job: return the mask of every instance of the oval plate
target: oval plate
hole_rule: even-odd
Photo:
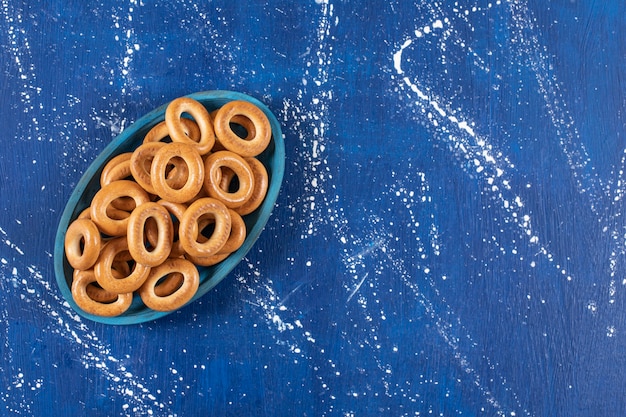
[[[83,175],[71,195],[60,220],[55,240],[54,261],[56,280],[62,294],[72,308],[82,316],[91,320],[107,324],[126,325],[150,321],[172,313],[155,311],[145,306],[139,296],[135,294],[132,304],[126,312],[116,317],[102,317],[89,314],[81,310],[75,303],[71,294],[72,268],[65,257],[64,244],[65,234],[69,225],[90,203],[94,195],[100,188],[100,176],[102,169],[108,161],[118,154],[132,151],[141,144],[146,133],[154,126],[164,120],[167,103],[140,118],[112,141],[93,162]],[[233,100],[244,100],[252,103],[261,109],[269,119],[272,130],[272,139],[267,149],[257,157],[267,169],[269,178],[269,186],[265,200],[256,211],[244,217],[248,233],[244,242],[240,248],[219,264],[209,267],[198,267],[200,274],[200,283],[198,291],[189,303],[201,297],[223,280],[241,260],[254,244],[267,222],[276,201],[282,181],[285,165],[285,153],[283,137],[278,120],[265,105],[253,97],[240,93],[228,91],[206,91],[192,94],[188,96],[202,103],[210,112]]]

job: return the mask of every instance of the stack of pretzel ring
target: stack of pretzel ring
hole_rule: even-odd
[[[199,286],[198,266],[208,266],[220,263],[243,244],[247,232],[243,217],[255,211],[264,200],[268,186],[268,174],[266,168],[256,157],[267,148],[271,138],[270,122],[260,108],[246,101],[231,101],[211,113],[199,102],[187,96],[172,101],[166,108],[165,119],[151,129],[134,151],[117,155],[106,164],[101,174],[99,189],[88,207],[68,227],[65,237],[65,253],[68,262],[74,270],[71,291],[74,301],[84,312],[101,316],[117,316],[129,309],[135,292],[147,307],[157,311],[170,311],[180,308],[193,298]]]

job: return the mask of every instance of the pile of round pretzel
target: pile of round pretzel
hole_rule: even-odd
[[[147,133],[141,145],[132,152],[120,154],[109,161],[103,169],[98,190],[89,206],[69,226],[65,236],[65,252],[67,260],[74,270],[71,290],[74,301],[85,312],[101,316],[118,316],[128,309],[136,291],[147,307],[159,311],[172,311],[186,304],[195,294],[199,286],[199,273],[196,266],[209,266],[219,263],[240,247],[248,233],[242,217],[255,211],[264,200],[268,185],[268,172],[256,157],[268,146],[271,136],[270,122],[260,108],[246,101],[231,101],[210,114],[200,102],[184,96],[171,102],[166,108],[165,119]]]

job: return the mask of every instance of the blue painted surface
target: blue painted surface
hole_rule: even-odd
[[[626,4],[621,1],[442,1],[404,2],[251,2],[51,1],[35,5],[31,2],[3,1],[0,10],[3,150],[0,154],[0,415],[34,415],[259,415],[615,416],[624,414],[626,230],[622,214],[626,182],[625,105]],[[272,217],[256,245],[226,280],[195,303],[161,320],[130,327],[114,327],[79,318],[65,303],[55,281],[52,255],[55,229],[70,194],[87,167],[113,138],[144,114],[175,97],[209,89],[235,90],[259,98],[277,115],[285,135],[287,162],[284,184]]]

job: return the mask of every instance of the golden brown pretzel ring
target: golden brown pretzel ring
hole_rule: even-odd
[[[188,201],[198,194],[202,187],[204,179],[204,167],[202,159],[200,155],[191,145],[173,142],[165,145],[157,151],[152,162],[151,169],[151,177],[152,185],[157,195],[163,199],[178,203],[183,203]],[[170,162],[175,159],[182,159],[187,167],[188,173],[185,183],[177,189],[168,182],[167,173]]]
[[[156,194],[156,193],[152,184],[151,173],[151,167],[155,153],[167,144],[163,142],[146,142],[135,149],[130,160],[130,168],[135,181],[150,194]]]
[[[113,262],[117,260],[118,256],[129,250],[127,238],[123,237],[114,238],[105,245],[102,250],[99,258],[95,265],[94,270],[98,284],[105,290],[117,293],[131,293],[139,288],[150,274],[151,267],[135,262],[134,267],[128,276],[121,277],[113,271]]]
[[[245,138],[249,138],[255,136],[256,130],[254,125],[249,118],[239,115],[234,115],[230,121],[229,126],[233,131],[236,135],[238,133],[233,129],[236,129],[237,125],[245,130],[246,134]],[[220,142],[218,137],[216,137],[214,145],[212,149],[213,152],[223,150],[227,150]],[[213,120],[215,120],[216,115],[219,110],[219,108],[210,113]]]
[[[234,209],[238,213],[243,216],[252,213],[261,205],[265,198],[269,184],[269,179],[267,171],[264,165],[257,158],[245,158],[253,173],[254,181],[254,189],[250,198],[242,205]]]
[[[152,269],[148,277],[138,292],[142,300],[147,307],[157,311],[171,311],[181,307],[191,300],[196,293],[199,286],[199,274],[197,268],[189,261],[182,258],[169,258],[162,264]],[[155,289],[162,278],[165,278],[166,283],[160,285],[168,285],[167,280],[174,279],[180,273],[183,277],[183,282],[177,286],[171,294],[161,296],[157,295]],[[176,274],[173,277],[169,274]]]
[[[137,207],[131,214],[128,222],[127,233],[128,249],[135,262],[152,267],[156,266],[164,262],[170,255],[173,239],[173,224],[169,213],[167,209],[161,205],[153,202],[148,202]],[[147,249],[145,243],[147,239],[145,231],[148,219],[153,219],[156,225],[157,237],[154,247],[150,250]]]
[[[163,140],[169,136],[169,130],[165,121],[162,121],[156,125],[148,132],[144,138],[143,143],[164,141]],[[183,126],[183,131],[185,135],[195,142],[199,141],[201,133],[198,124],[192,120],[187,118],[181,117],[180,120]]]
[[[173,142],[185,143],[194,146],[200,155],[208,153],[212,148],[215,142],[215,135],[210,115],[204,106],[199,102],[188,97],[182,97],[174,100],[167,106],[165,114],[165,121],[171,138]],[[188,113],[193,117],[199,128],[200,132],[200,138],[196,141],[185,134],[183,122],[181,123],[183,113]]]
[[[229,208],[229,213],[231,216],[232,225],[229,237],[224,245],[217,254],[209,256],[203,257],[194,256],[186,253],[184,257],[196,265],[201,266],[211,266],[217,264],[225,259],[229,256],[241,246],[245,240],[247,232],[245,223],[242,217],[233,210]],[[214,221],[201,218],[198,226],[200,230],[210,224]],[[198,240],[202,242],[207,240],[204,237],[199,234]]]
[[[64,240],[65,253],[69,264],[74,268],[78,270],[86,270],[92,267],[97,261],[101,247],[101,238],[100,231],[95,223],[88,219],[76,219],[68,227]]]
[[[215,115],[214,124],[215,133],[220,144],[225,148],[245,157],[249,157],[256,156],[266,149],[271,139],[271,126],[269,120],[262,110],[253,104],[246,101],[236,100],[228,103],[221,107]],[[231,129],[230,122],[236,122],[246,129],[248,134],[244,139],[240,137]],[[249,122],[243,120],[245,117]]]
[[[224,245],[229,238],[231,226],[231,221],[230,214],[226,206],[218,200],[209,197],[205,197],[197,200],[190,204],[180,220],[179,233],[179,239],[184,250],[193,256],[204,257],[210,256],[216,254]],[[212,234],[206,241],[198,242],[200,230],[198,223],[199,219],[204,215],[212,216],[215,222],[215,227]]]
[[[92,269],[87,271],[79,271],[74,277],[71,287],[71,292],[74,300],[79,307],[84,311],[93,315],[110,317],[119,315],[125,312],[130,306],[132,302],[133,294],[131,293],[116,294],[112,301],[98,301],[94,296],[93,285],[96,281],[96,276]]]
[[[103,233],[110,236],[121,236],[126,234],[128,219],[128,215],[124,218],[118,218],[119,211],[110,207],[111,202],[121,197],[131,197],[134,201],[136,207],[149,201],[149,197],[145,190],[135,182],[127,180],[120,180],[111,183],[99,190],[95,195],[92,201],[90,212],[91,218]]]
[[[210,154],[204,161],[205,176],[204,181],[204,187],[208,195],[221,201],[229,208],[233,208],[238,207],[245,203],[252,195],[254,187],[254,180],[252,170],[246,161],[240,156],[231,151],[220,151]],[[239,181],[238,189],[231,193],[226,186],[225,190],[221,185],[224,176],[222,172],[222,168],[227,168],[233,171]]]

